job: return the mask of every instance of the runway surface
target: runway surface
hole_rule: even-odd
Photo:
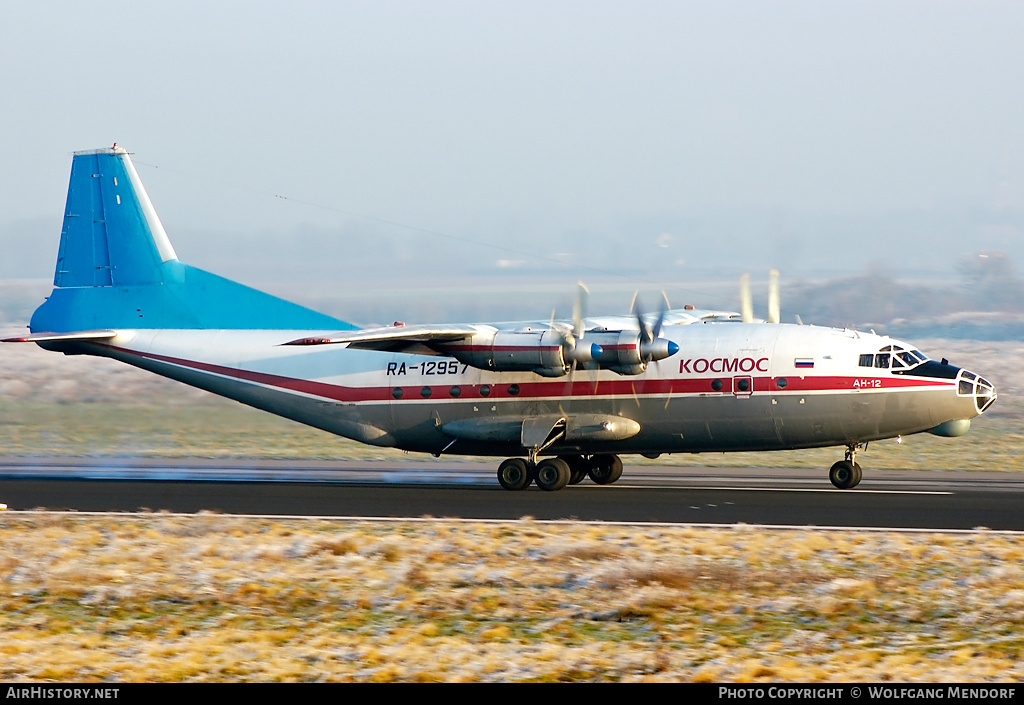
[[[1010,473],[887,471],[868,472],[855,490],[833,489],[823,470],[627,466],[621,480],[613,486],[595,486],[588,481],[550,494],[534,487],[522,492],[507,492],[498,486],[493,463],[411,459],[407,462],[325,461],[165,460],[112,458],[0,458],[0,501],[14,511],[41,508],[81,511],[213,511],[236,514],[390,517],[456,517],[480,519],[576,519],[594,521],[665,522],[945,529],[1024,530],[1024,476]]]

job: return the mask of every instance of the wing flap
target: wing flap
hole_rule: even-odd
[[[316,336],[297,339],[283,344],[296,346],[313,345],[346,344],[352,348],[398,352],[419,346],[427,346],[431,343],[447,343],[470,339],[482,331],[480,326],[454,324],[435,326],[431,325],[391,326],[339,332],[328,336]]]

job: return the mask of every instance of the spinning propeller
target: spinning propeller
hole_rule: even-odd
[[[662,299],[657,318],[652,326],[642,311],[637,292],[634,296],[631,306],[631,312],[636,316],[640,330],[640,352],[642,361],[645,365],[653,361],[657,362],[673,355],[679,350],[679,345],[660,336],[666,313],[669,309],[667,297],[662,291]]]
[[[772,269],[769,274],[768,311],[767,323],[779,324],[780,320],[779,271]],[[750,289],[749,274],[743,274],[740,281],[741,317],[742,322],[747,323],[754,322],[752,299]]]
[[[580,282],[574,304],[571,330],[567,324],[557,324],[552,316],[550,328],[559,338],[562,349],[562,358],[566,366],[568,389],[565,395],[570,396],[576,367],[581,365],[589,369],[607,369],[623,375],[639,375],[645,371],[650,362],[656,363],[677,353],[680,349],[678,344],[661,336],[669,306],[667,298],[663,295],[663,302],[656,316],[644,312],[636,294],[631,303],[631,314],[636,318],[638,331],[634,331],[627,327],[615,330],[599,328],[587,332],[585,319],[589,291]]]

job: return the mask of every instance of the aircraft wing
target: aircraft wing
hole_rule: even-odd
[[[113,330],[105,329],[101,330],[78,331],[61,333],[49,332],[34,333],[24,336],[15,337],[4,339],[0,342],[6,342],[10,343],[19,342],[30,342],[67,341],[86,341],[112,339],[117,335],[117,331]]]
[[[451,324],[449,325],[429,325],[391,326],[339,332],[327,337],[318,336],[296,339],[283,344],[286,345],[313,345],[346,344],[350,348],[394,352],[400,352],[437,355],[441,354],[429,347],[433,343],[451,343],[470,339],[482,332],[495,330],[486,326],[476,326],[464,324]]]

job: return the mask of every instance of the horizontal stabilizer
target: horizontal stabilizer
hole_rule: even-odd
[[[111,330],[91,330],[89,331],[76,331],[63,333],[45,332],[33,333],[29,335],[4,339],[0,341],[6,343],[29,342],[33,343],[55,341],[83,341],[113,339],[117,334],[117,331]]]

